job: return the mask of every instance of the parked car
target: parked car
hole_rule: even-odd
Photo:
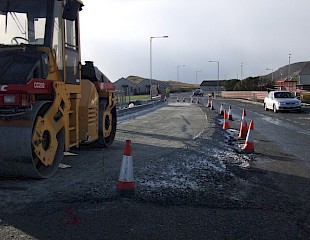
[[[193,96],[202,96],[203,98],[204,95],[203,90],[199,89],[197,89],[193,92]]]
[[[301,101],[294,96],[290,91],[284,91],[280,90],[282,91],[270,91],[267,97],[264,98],[264,108],[266,111],[271,110],[276,113],[279,111],[288,110],[292,110],[300,112],[301,110]]]

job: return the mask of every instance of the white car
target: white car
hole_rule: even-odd
[[[287,110],[292,110],[300,112],[301,110],[301,101],[294,96],[290,91],[284,91],[280,90],[282,91],[270,91],[267,97],[265,97],[264,102],[264,108],[267,112],[269,109],[274,111],[276,114],[278,111]]]

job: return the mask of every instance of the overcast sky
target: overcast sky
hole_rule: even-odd
[[[81,15],[82,60],[93,60],[95,65],[113,82],[122,77],[133,75],[150,78],[150,37],[155,37],[168,35],[168,38],[157,38],[152,40],[152,78],[160,80],[177,80],[177,68],[179,69],[179,82],[196,83],[196,74],[198,84],[203,80],[217,80],[217,63],[209,63],[210,60],[219,61],[220,69],[220,79],[241,78],[241,72],[243,77],[263,75],[270,73],[266,68],[275,70],[289,63],[289,53],[291,63],[310,60],[310,0],[83,0],[84,5]],[[178,68],[181,64],[186,66]]]

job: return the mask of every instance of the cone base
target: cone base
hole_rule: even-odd
[[[230,129],[230,125],[229,122],[225,121],[224,122],[223,127],[224,131],[226,129]]]
[[[118,181],[117,184],[117,191],[121,196],[126,197],[133,196],[135,193],[135,183],[133,182],[126,182]]]
[[[248,143],[245,143],[245,145],[243,149],[244,152],[249,153],[253,153],[254,151],[254,144],[250,142],[246,142]]]

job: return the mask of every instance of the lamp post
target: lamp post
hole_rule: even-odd
[[[220,72],[219,67],[220,69],[219,65],[219,61],[208,61],[211,62],[217,63],[217,96],[219,92],[219,70]]]
[[[198,72],[202,72],[203,71],[200,70],[196,71],[196,85],[197,83],[197,76]]]
[[[181,67],[185,67],[187,65],[178,65],[177,68],[177,81],[179,81],[179,68]]]
[[[157,37],[150,37],[150,99],[152,99],[152,39],[155,38],[168,38],[168,36],[161,36]]]
[[[291,54],[289,54],[289,59],[288,72],[288,80],[290,80],[290,62]]]
[[[272,83],[273,81],[273,69],[269,68],[266,68],[266,70],[270,70],[271,71],[272,79]]]
[[[239,80],[243,80],[243,63],[241,61],[241,79]]]

